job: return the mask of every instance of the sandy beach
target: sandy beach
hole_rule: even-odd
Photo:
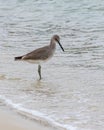
[[[21,117],[23,116],[19,116],[19,115],[15,113],[10,111],[0,110],[0,130],[52,130],[52,129],[41,125],[37,123],[24,118]]]

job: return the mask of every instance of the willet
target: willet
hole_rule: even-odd
[[[52,57],[55,51],[56,47],[56,41],[60,46],[61,48],[64,52],[64,50],[61,44],[60,43],[60,37],[58,35],[54,35],[51,39],[50,44],[47,46],[42,47],[35,50],[31,52],[21,56],[15,57],[15,60],[22,60],[35,63],[36,64],[38,64],[38,70],[39,78],[41,81],[41,63],[46,61]]]

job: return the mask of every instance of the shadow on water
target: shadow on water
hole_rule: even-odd
[[[48,82],[49,81],[37,80],[35,82],[31,84],[31,86],[34,92],[36,93],[40,93],[40,94],[52,96],[53,95],[56,93],[57,93],[56,87],[57,88],[55,84],[50,81]]]
[[[3,74],[0,75],[0,80],[5,80],[6,78],[7,77]]]

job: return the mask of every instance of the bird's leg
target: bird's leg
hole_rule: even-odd
[[[40,78],[38,79],[41,80],[41,65],[38,65],[38,73]]]

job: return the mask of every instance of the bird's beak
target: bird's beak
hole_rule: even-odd
[[[57,40],[57,41],[63,52],[64,52],[64,50],[60,42]]]

